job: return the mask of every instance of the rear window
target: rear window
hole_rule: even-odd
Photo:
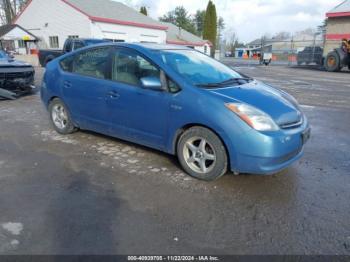
[[[74,44],[74,50],[75,50],[85,47],[84,43],[80,41],[76,41]]]

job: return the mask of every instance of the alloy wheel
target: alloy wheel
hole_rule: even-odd
[[[52,111],[52,118],[53,122],[57,128],[62,130],[66,128],[68,123],[68,116],[66,111],[64,107],[60,104],[57,104],[53,106]]]
[[[216,162],[216,154],[214,149],[209,142],[205,139],[201,137],[192,137],[186,141],[185,145],[183,149],[183,155],[186,163],[193,171],[198,173],[205,174],[211,172],[215,166]]]

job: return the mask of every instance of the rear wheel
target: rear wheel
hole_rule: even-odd
[[[341,70],[340,59],[338,55],[335,51],[328,53],[326,60],[325,61],[325,67],[327,71],[332,72],[336,72]]]
[[[70,116],[70,114],[67,108],[61,100],[57,98],[53,99],[55,100],[52,100],[49,106],[49,111],[51,120],[56,131],[61,134],[70,134],[76,131],[77,129],[74,125]]]
[[[192,127],[183,133],[178,142],[177,153],[180,163],[186,172],[193,177],[203,180],[210,181],[218,179],[226,173],[228,164],[226,151],[222,142],[215,133],[208,129],[203,127]]]

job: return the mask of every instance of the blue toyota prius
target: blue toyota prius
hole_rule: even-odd
[[[205,180],[215,180],[229,171],[236,173],[272,174],[282,170],[301,157],[303,153],[303,146],[311,134],[307,119],[293,97],[282,91],[238,73],[217,61],[201,53],[190,48],[167,45],[118,43],[108,43],[85,48],[55,59],[47,65],[41,92],[42,100],[48,109],[53,126],[59,134],[69,134],[79,129],[90,130],[157,149],[170,154],[176,154],[184,170],[191,176]]]

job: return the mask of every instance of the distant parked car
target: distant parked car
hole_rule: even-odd
[[[312,63],[316,63],[318,65],[322,65],[323,63],[323,48],[317,46],[315,47],[305,47],[303,51],[299,52],[297,55],[297,63],[298,65],[302,65],[304,62],[307,66],[308,65]]]
[[[109,42],[109,40],[97,39],[87,39],[71,38],[66,39],[66,40],[64,44],[63,50],[53,49],[43,49],[39,50],[39,60],[40,64],[42,67],[46,67],[47,63],[60,56],[66,53],[88,46],[105,42]]]
[[[47,107],[54,127],[60,134],[68,134],[80,129],[91,130],[154,148],[172,154],[176,154],[184,170],[190,175],[199,179],[210,180],[218,178],[230,170],[243,173],[271,174],[285,168],[302,156],[304,144],[311,134],[307,119],[294,98],[282,91],[242,75],[217,61],[193,49],[169,45],[123,44],[104,44],[79,50],[54,60],[48,64],[41,91],[42,100]]]
[[[263,65],[267,66],[271,63],[273,55],[274,54],[266,52],[261,56],[260,57],[260,64],[265,64]]]
[[[10,99],[16,99],[18,95],[30,92],[34,88],[34,76],[35,72],[33,66],[29,64],[24,62],[18,61],[11,57],[4,51],[0,49],[0,97]]]

